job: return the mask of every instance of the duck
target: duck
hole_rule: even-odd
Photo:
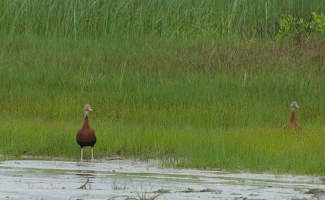
[[[295,113],[296,109],[299,108],[299,107],[296,101],[293,101],[290,105],[291,110],[292,112],[291,117],[289,123],[286,124],[282,127],[285,129],[292,128],[296,129],[300,129],[302,128],[297,121]]]
[[[76,135],[76,140],[81,149],[81,153],[80,160],[82,163],[83,159],[83,147],[90,146],[91,148],[91,161],[94,161],[94,146],[96,143],[96,139],[97,141],[96,135],[94,129],[91,128],[89,124],[88,115],[89,111],[92,111],[92,109],[90,105],[89,104],[85,104],[83,111],[84,111],[84,121],[82,126],[81,129],[79,129]]]

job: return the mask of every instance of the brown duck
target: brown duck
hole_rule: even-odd
[[[293,101],[290,106],[291,108],[292,113],[291,115],[290,122],[284,125],[283,128],[286,129],[288,128],[301,129],[301,127],[298,123],[296,119],[295,110],[299,107],[296,101]]]
[[[77,132],[76,139],[77,143],[80,145],[81,149],[81,156],[80,160],[82,163],[83,159],[83,147],[85,146],[89,146],[91,147],[92,161],[94,161],[93,150],[93,148],[96,142],[96,137],[95,132],[89,125],[88,116],[88,112],[92,110],[89,104],[86,104],[84,107],[84,121],[83,125],[79,131]]]

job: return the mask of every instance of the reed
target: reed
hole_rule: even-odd
[[[135,0],[131,1],[119,1],[115,0],[105,1],[70,0],[66,1],[49,1],[33,0],[31,1],[6,1],[0,2],[0,11],[1,15],[0,22],[1,31],[12,34],[19,33],[28,34],[33,33],[43,36],[51,36],[77,39],[81,37],[97,37],[112,38],[121,37],[129,39],[134,39],[146,37],[183,38],[192,39],[197,38],[206,39],[227,38],[231,40],[235,38],[268,37],[273,37],[277,30],[277,23],[282,14],[292,14],[298,17],[308,17],[312,11],[320,13],[324,12],[324,0],[315,0],[307,4],[303,1],[285,0],[268,0],[260,1],[250,0],[208,1],[210,0],[196,1],[160,1],[156,0],[148,2]]]
[[[186,4],[182,1],[151,1],[146,3],[141,1],[79,1],[2,1],[0,8],[0,82],[1,116],[0,137],[2,142],[0,153],[8,156],[15,155],[48,156],[79,160],[79,149],[74,136],[83,123],[83,104],[89,103],[94,111],[89,114],[90,125],[96,130],[98,141],[95,147],[95,158],[120,155],[127,158],[158,159],[164,166],[191,167],[209,169],[245,170],[263,172],[306,174],[323,174],[323,112],[324,106],[321,99],[325,98],[323,83],[325,46],[323,39],[311,36],[304,38],[299,42],[289,40],[279,44],[273,41],[274,21],[287,8],[298,15],[308,14],[310,10],[321,11],[323,1],[314,1],[306,5],[301,1],[251,1],[247,4],[242,1],[199,1]],[[284,132],[281,128],[290,118],[289,104],[294,100],[298,101],[297,119],[304,129],[300,132]],[[85,150],[85,157],[90,156]]]

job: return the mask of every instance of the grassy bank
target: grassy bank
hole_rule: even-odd
[[[158,158],[167,165],[174,165],[183,167],[216,168],[299,173],[322,173],[324,156],[322,152],[323,130],[323,103],[319,100],[324,98],[322,56],[317,58],[317,54],[324,55],[323,44],[312,40],[305,46],[292,48],[292,44],[272,45],[254,43],[234,45],[230,47],[211,43],[183,44],[145,41],[139,45],[127,48],[123,42],[115,49],[100,42],[89,44],[87,40],[78,44],[69,40],[42,40],[30,38],[17,38],[10,41],[1,41],[4,45],[1,64],[1,97],[2,101],[1,116],[4,125],[0,130],[3,143],[0,148],[1,153],[7,155],[38,155],[64,157],[78,159],[79,149],[75,141],[75,134],[82,124],[82,108],[85,103],[90,103],[94,110],[90,115],[90,123],[97,133],[98,137],[95,154],[97,158],[118,155],[125,157]],[[300,132],[283,132],[281,126],[289,121],[290,113],[289,105],[292,100],[297,100],[300,107],[297,112],[299,123],[305,128]]]
[[[97,159],[109,156],[121,155],[126,158],[158,159],[164,166],[198,168],[203,169],[219,169],[235,171],[241,170],[259,172],[284,173],[322,175],[325,168],[323,160],[325,156],[323,149],[325,129],[321,129],[305,127],[302,132],[285,132],[280,128],[254,128],[238,129],[230,131],[219,131],[180,126],[153,126],[140,123],[133,124],[127,123],[100,122],[93,120],[92,126],[97,130],[98,142],[95,147],[95,155]],[[78,128],[79,123],[55,122],[45,122],[34,120],[29,122],[12,119],[4,124],[6,128],[1,128],[2,139],[5,143],[1,147],[1,153],[8,155],[26,155],[31,156],[38,155],[49,157],[58,157],[71,160],[78,160],[80,151],[75,141],[75,129]],[[90,149],[86,149],[86,158],[90,160]]]
[[[183,14],[203,10],[205,18],[200,17],[202,24],[196,28],[198,33],[176,23],[177,18],[163,19],[163,35],[149,29],[131,29],[139,26],[123,24],[127,13],[133,13],[134,21],[125,22],[139,24],[143,19],[152,20],[175,13],[175,4],[145,4],[134,1],[130,4],[116,3],[108,6],[108,1],[101,1],[103,5],[90,6],[84,1],[55,1],[48,7],[47,3],[38,3],[2,2],[0,24],[1,29],[0,40],[0,80],[1,118],[0,137],[2,142],[0,154],[9,155],[33,155],[61,157],[78,160],[80,151],[74,136],[83,123],[82,105],[89,103],[94,111],[90,113],[90,124],[96,130],[98,141],[95,147],[95,157],[117,156],[160,159],[163,164],[171,166],[203,168],[218,168],[232,170],[269,171],[277,173],[324,174],[323,154],[324,132],[323,126],[324,116],[324,69],[325,41],[312,35],[297,40],[289,39],[277,44],[274,33],[260,34],[255,26],[242,32],[217,23],[213,28],[210,20],[224,12],[228,22],[233,19],[231,27],[236,27],[236,23],[246,24],[238,19],[244,19],[254,25],[261,25],[248,9],[261,8],[257,12],[278,13],[266,15],[268,19],[279,17],[283,9],[289,6],[291,11],[299,16],[321,8],[323,1],[314,1],[304,7],[301,1],[284,1],[245,4],[241,1],[226,1],[233,3],[219,5],[201,4],[195,6],[177,1],[179,16],[184,17],[183,21],[193,25],[198,14]],[[297,119],[304,129],[299,132],[283,132],[282,127],[290,118],[290,103],[294,100],[298,101]],[[205,26],[215,30],[220,27],[228,34],[206,32]],[[242,12],[233,12],[238,18],[231,18],[228,11],[240,7]],[[114,12],[103,12],[109,8],[114,9],[116,17],[104,17]],[[98,21],[85,21],[84,16],[91,20],[96,19],[92,9],[99,15]],[[143,17],[144,10],[156,10]],[[207,8],[218,7],[214,13]],[[272,31],[272,25],[262,25]],[[120,20],[115,23],[103,19]],[[266,9],[277,8],[276,12]],[[125,30],[122,26],[131,28]]]

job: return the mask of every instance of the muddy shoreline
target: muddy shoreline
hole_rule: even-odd
[[[154,162],[142,162],[133,160],[115,159],[104,159],[93,163],[89,162],[52,161],[46,160],[5,160],[0,162],[0,178],[3,184],[0,188],[0,199],[112,199],[138,199],[142,198],[169,199],[285,199],[316,199],[325,198],[325,186],[322,177],[283,175],[240,173],[231,173],[223,171],[210,171],[183,169],[161,168]]]

